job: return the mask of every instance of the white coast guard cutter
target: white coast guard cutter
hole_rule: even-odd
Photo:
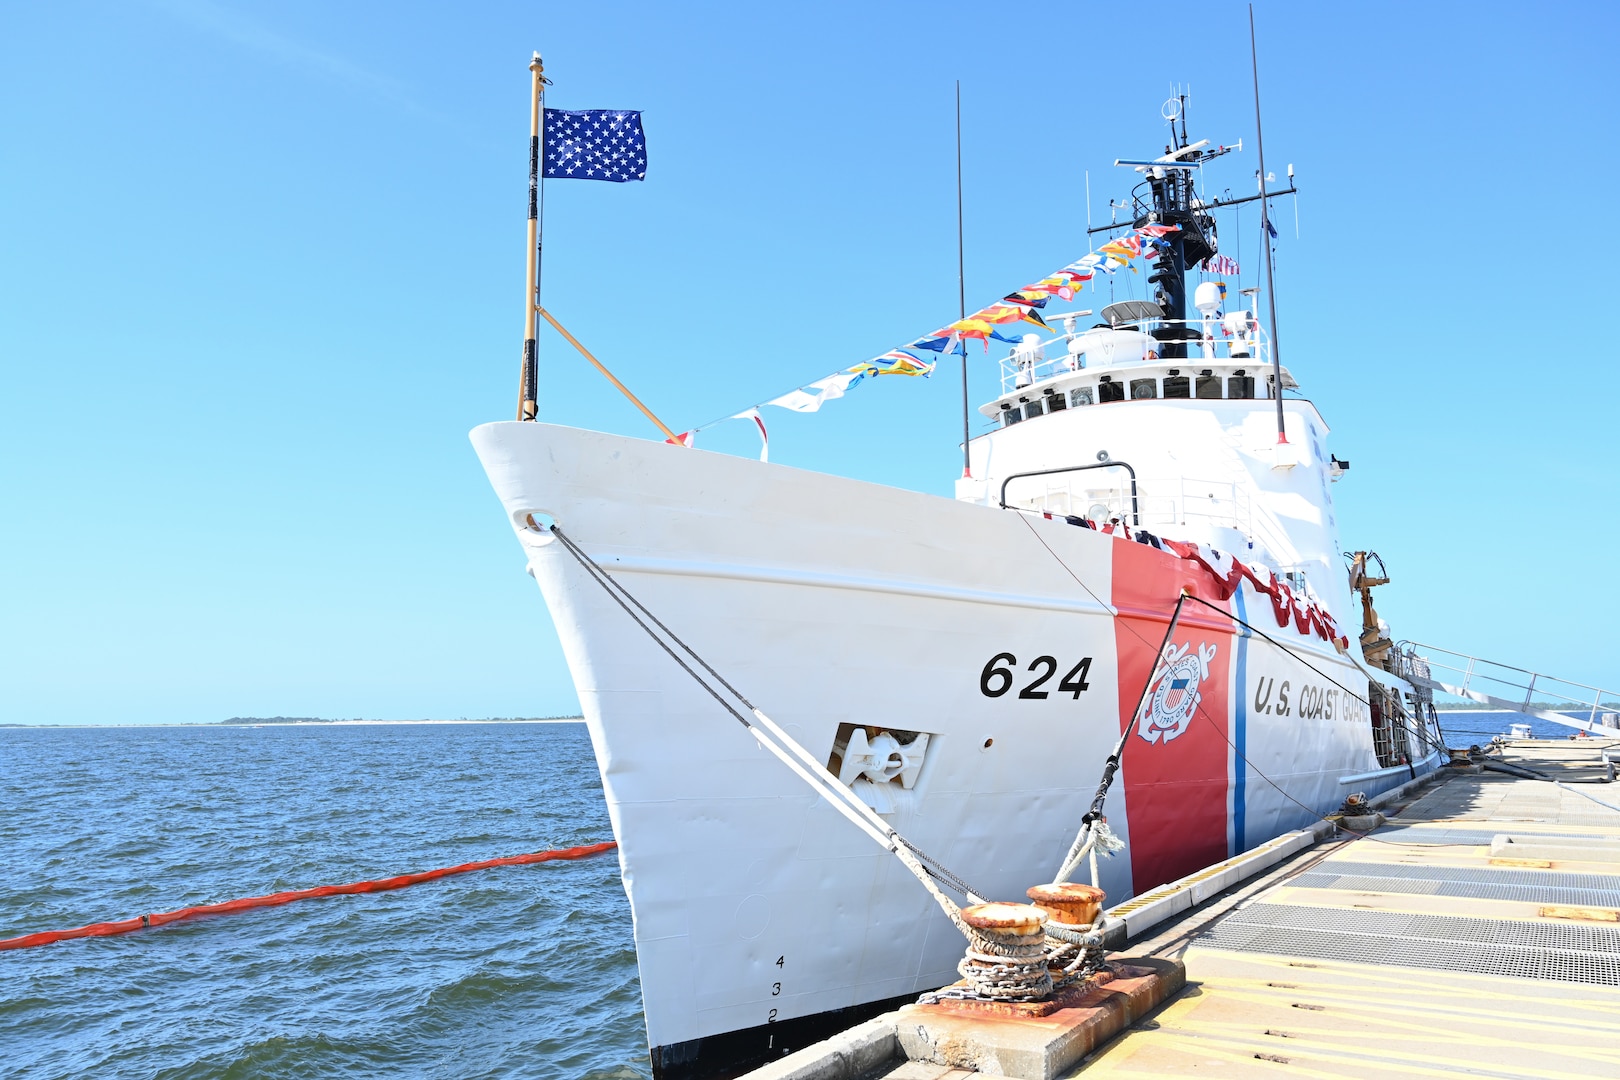
[[[1249,311],[1224,312],[1208,288],[1189,319],[1184,275],[1216,252],[1214,210],[1193,192],[1196,169],[1148,165],[1131,225],[1171,224],[1151,275],[1155,296],[1061,319],[1064,331],[1004,362],[1002,392],[980,410],[995,426],[969,443],[971,474],[949,499],[669,444],[536,422],[487,423],[471,437],[553,617],[598,759],[631,907],[653,1066],[661,1078],[732,1074],[953,979],[962,941],[917,882],[774,759],[654,642],[546,526],[555,522],[578,547],[905,836],[988,896],[1013,898],[1050,877],[1087,807],[1104,757],[1138,708],[1177,596],[1191,594],[1128,746],[1105,809],[1127,852],[1101,866],[1113,902],[1235,854],[1335,809],[1351,791],[1378,792],[1437,766],[1441,751],[1414,687],[1366,660],[1342,627],[1357,627],[1329,486],[1345,467],[1327,451],[1328,423],[1270,357],[1270,341]],[[1215,154],[1186,143],[1184,126],[1162,163],[1198,163]]]

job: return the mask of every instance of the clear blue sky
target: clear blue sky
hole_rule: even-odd
[[[956,309],[952,81],[963,80],[968,304],[975,307],[1086,252],[1085,173],[1097,214],[1135,178],[1109,163],[1159,149],[1169,84],[1191,84],[1191,134],[1246,147],[1212,178],[1252,191],[1254,125],[1243,4],[1158,5],[1186,20],[1159,28],[1127,6],[1051,5],[1017,14],[1005,5],[351,5],[162,1],[11,5],[0,41],[0,359],[3,363],[0,722],[211,721],[238,714],[405,718],[566,714],[578,708],[548,618],[465,435],[473,425],[512,414],[521,341],[529,53],[545,53],[554,108],[642,108],[651,161],[645,184],[549,183],[544,295],[548,306],[678,430],[726,414],[935,329]],[[1397,634],[1617,686],[1611,547],[1620,528],[1614,465],[1616,274],[1607,244],[1616,161],[1611,51],[1620,23],[1609,4],[1260,4],[1257,11],[1269,167],[1297,166],[1300,215],[1282,203],[1278,285],[1284,358],[1335,430],[1329,445],[1354,468],[1335,488],[1345,545],[1381,551],[1396,579],[1379,599]],[[815,416],[772,415],[772,460],[948,495],[958,470],[956,370],[865,385]],[[643,436],[646,423],[550,332],[542,341],[542,419]],[[754,435],[736,423],[701,445],[752,454]],[[1245,276],[1256,270],[1254,214],[1243,221]],[[991,393],[995,364],[974,363],[975,399]]]

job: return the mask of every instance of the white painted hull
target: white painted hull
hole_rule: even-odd
[[[710,664],[817,757],[827,760],[840,722],[927,731],[935,737],[913,790],[892,792],[889,822],[988,896],[1016,898],[1052,876],[1096,788],[1103,761],[1136,703],[1180,584],[1202,570],[1142,545],[989,507],[657,443],[536,423],[495,423],[476,428],[471,437],[519,537],[559,632],[597,755],[632,910],[650,1045],[655,1049],[934,988],[953,979],[963,942],[907,871],[817,798],[649,639],[552,537],[526,527],[528,514],[547,515]],[[1102,865],[1110,903],[1253,845],[1336,807],[1350,789],[1339,779],[1379,771],[1366,718],[1305,664],[1256,639],[1230,636],[1231,624],[1206,610],[1184,621],[1216,650],[1205,700],[1220,708],[1172,741],[1130,740],[1106,812],[1131,849]],[[1057,676],[1091,656],[1088,690],[1019,698],[1039,656],[1054,657]],[[1321,673],[1364,693],[1367,677],[1324,641],[1279,629]],[[998,652],[1016,656],[1014,690],[996,698],[981,693],[981,672]],[[1203,779],[1158,775],[1172,750],[1183,758],[1197,749]],[[1266,598],[1236,597],[1258,625],[1272,626]],[[1355,785],[1371,791],[1405,780],[1405,768]],[[1123,598],[1130,590],[1158,596],[1152,611]],[[1300,717],[1297,701],[1307,685],[1318,715]],[[1277,689],[1286,683],[1294,701],[1279,715]]]

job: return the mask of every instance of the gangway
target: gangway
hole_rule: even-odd
[[[1402,641],[1388,654],[1393,672],[1416,685],[1497,708],[1538,718],[1593,734],[1620,737],[1620,721],[1615,710],[1620,710],[1620,693],[1563,679],[1421,643]],[[1589,712],[1585,721],[1543,706],[1562,701]],[[1538,693],[1549,699],[1538,705],[1535,699]]]

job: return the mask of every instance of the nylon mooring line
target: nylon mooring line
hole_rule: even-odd
[[[20,949],[75,938],[112,936],[201,916],[223,914],[279,905],[310,898],[387,891],[449,876],[494,867],[586,858],[616,848],[616,841],[483,860],[451,867],[375,880],[285,892],[146,915],[124,920],[94,924],[69,930],[41,932],[0,940],[0,950]]]
[[[1054,882],[1063,882],[1078,867],[1080,859],[1091,849],[1086,847],[1087,840],[1092,836],[1094,823],[1104,817],[1103,810],[1107,794],[1121,763],[1122,755],[1131,732],[1135,727],[1155,681],[1160,675],[1165,655],[1180,618],[1183,606],[1191,594],[1184,589],[1179,595],[1161,643],[1131,719],[1124,728],[1111,754],[1106,758],[1098,789],[1089,809],[1083,816],[1080,829],[1059,871],[1054,877]]]

